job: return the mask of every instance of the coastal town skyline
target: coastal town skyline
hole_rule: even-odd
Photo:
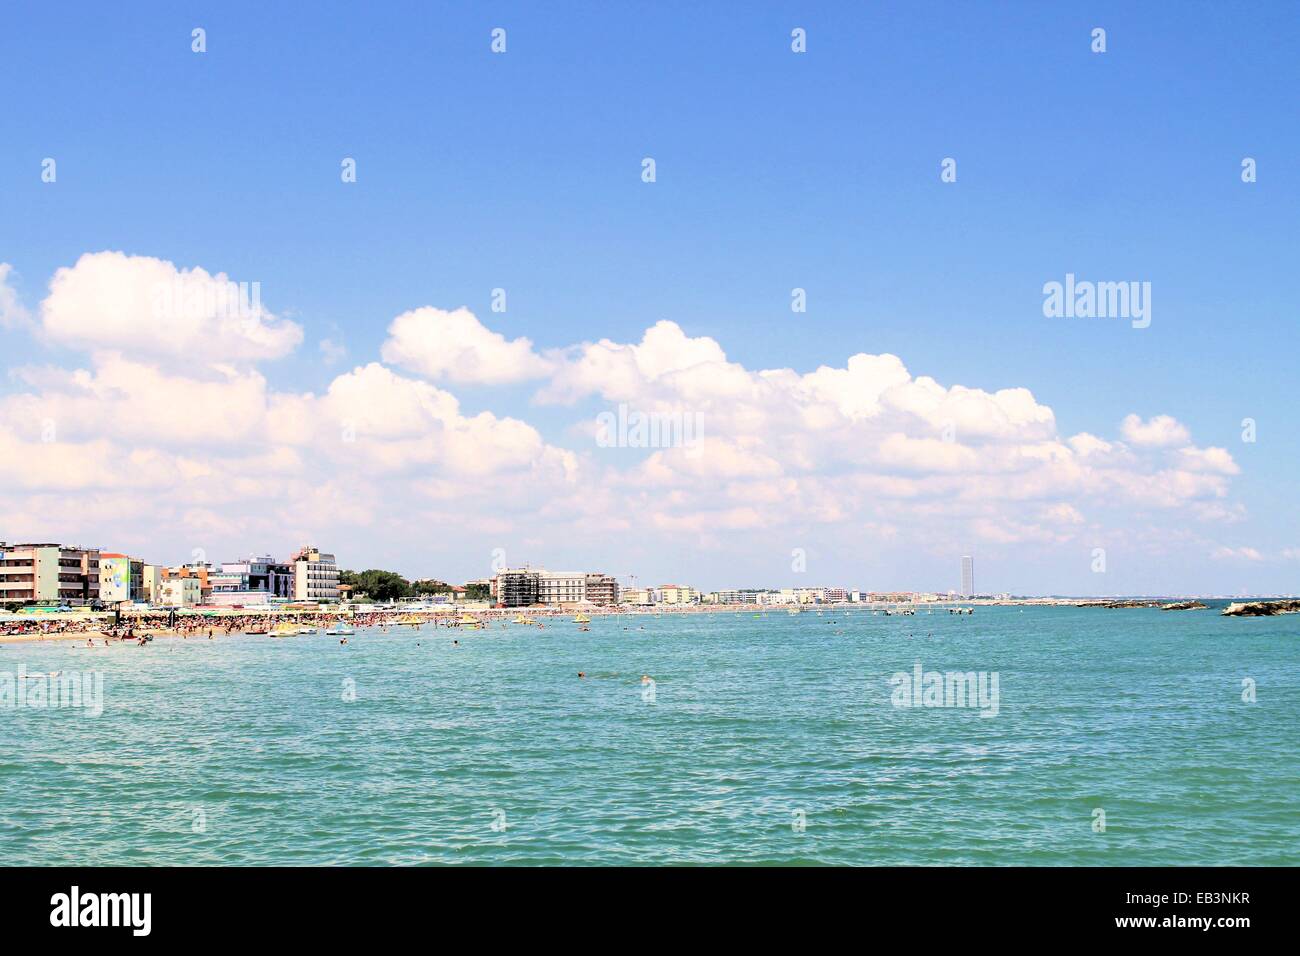
[[[973,554],[991,594],[1289,594],[1300,571],[1300,519],[1292,506],[1300,425],[1289,413],[1291,306],[1274,282],[1292,242],[1297,131],[1267,121],[1285,106],[1285,84],[1258,81],[1287,66],[1285,43],[1255,44],[1256,30],[1294,39],[1298,27],[1276,7],[1249,24],[1212,9],[1193,25],[1141,10],[1111,10],[1108,48],[1044,10],[1007,20],[952,6],[940,30],[922,13],[883,25],[864,12],[757,13],[740,24],[721,11],[594,12],[561,28],[538,11],[511,10],[500,52],[477,13],[440,14],[438,57],[420,47],[421,8],[293,14],[234,3],[196,27],[185,13],[147,4],[128,11],[83,10],[83,28],[65,37],[54,11],[31,10],[23,46],[0,40],[15,92],[0,160],[0,199],[11,239],[0,246],[0,459],[17,463],[0,486],[0,537],[83,542],[181,564],[193,551],[238,556],[252,542],[331,541],[358,566],[481,579],[495,559],[718,587],[856,581],[886,590],[955,588],[954,555]],[[376,37],[337,75],[299,33],[349,31]],[[1171,49],[1214,68],[1192,83],[1196,109],[1160,82]],[[1166,119],[1129,157],[1077,129],[1144,129],[1153,110]],[[930,58],[968,71],[978,82],[907,81],[920,43]],[[652,81],[623,58],[632,34],[669,58]],[[86,98],[137,103],[112,124],[86,116]],[[214,121],[157,127],[159,117],[237,116],[247,138]],[[1004,89],[1025,91],[1040,108],[1005,111]],[[1237,39],[1254,50],[1249,68],[1230,56]],[[879,94],[868,116],[848,91]]]
[[[232,560],[212,560],[199,548],[185,561],[169,563],[109,550],[55,542],[7,542],[0,538],[0,608],[28,605],[110,606],[131,604],[184,607],[234,607],[300,602],[347,603],[355,599],[388,601],[367,592],[361,579],[370,574],[397,580],[408,590],[399,598],[479,602],[508,607],[536,604],[658,605],[729,604],[761,605],[932,601],[1158,597],[1272,597],[1292,595],[1239,592],[1235,594],[1038,594],[976,589],[974,557],[961,555],[958,587],[865,587],[853,582],[798,583],[787,587],[766,582],[732,582],[724,587],[665,582],[657,584],[634,573],[615,575],[601,570],[561,571],[526,562],[515,567],[495,566],[489,574],[454,584],[451,576],[434,573],[414,574],[398,569],[339,565],[335,555],[305,544],[283,560],[266,551],[249,551]],[[529,577],[534,582],[507,588],[501,581]]]

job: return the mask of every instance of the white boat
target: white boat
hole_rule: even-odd
[[[327,636],[351,636],[355,635],[355,630],[348,626],[344,625],[330,629],[325,632]]]

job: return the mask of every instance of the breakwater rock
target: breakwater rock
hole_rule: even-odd
[[[1151,600],[1127,599],[1127,600],[1094,601],[1077,603],[1076,607],[1130,608],[1144,608],[1160,606],[1160,602]]]
[[[1276,600],[1274,601],[1261,601],[1232,603],[1221,612],[1223,616],[1272,616],[1291,613],[1300,613],[1300,600]]]

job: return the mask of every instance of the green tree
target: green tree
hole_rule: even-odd
[[[440,594],[450,592],[452,589],[450,585],[444,582],[433,579],[422,579],[413,582],[411,586],[414,594]]]
[[[411,586],[405,578],[395,572],[373,569],[368,569],[362,572],[340,571],[340,583],[352,585],[358,594],[364,594],[375,601],[383,603],[394,601],[412,594]]]

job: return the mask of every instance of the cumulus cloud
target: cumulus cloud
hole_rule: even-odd
[[[720,342],[660,320],[631,343],[604,339],[544,352],[488,328],[466,309],[416,308],[393,319],[379,361],[365,361],[309,391],[286,388],[254,361],[290,353],[302,341],[302,329],[263,310],[231,318],[220,301],[194,320],[160,289],[179,278],[202,290],[228,288],[226,276],[119,253],[97,253],[56,274],[38,320],[43,338],[87,351],[84,368],[31,365],[10,371],[18,387],[0,399],[0,457],[31,464],[0,490],[0,519],[43,508],[54,522],[78,520],[58,495],[75,489],[111,520],[183,528],[188,535],[238,538],[291,530],[305,539],[324,526],[402,537],[418,525],[500,536],[521,525],[538,541],[568,541],[583,528],[616,531],[631,541],[687,535],[706,548],[733,534],[788,554],[787,539],[821,529],[859,548],[865,539],[947,551],[954,534],[995,546],[1082,546],[1110,522],[1125,525],[1163,510],[1172,520],[1240,521],[1243,509],[1227,497],[1238,466],[1226,449],[1194,446],[1187,428],[1168,415],[1124,418],[1117,436],[1060,433],[1055,412],[1025,387],[982,390],[913,373],[898,355],[858,353],[804,372],[789,368],[752,369],[728,357]],[[685,441],[640,448],[599,442],[591,420],[614,405],[648,416],[689,416],[695,427]],[[549,415],[586,419],[587,426],[553,426],[556,442],[518,411],[465,410],[453,385],[502,386],[537,381],[535,398]],[[178,320],[160,343],[158,313]],[[342,359],[327,338],[318,345],[324,358]],[[18,300],[5,297],[7,270],[0,277],[0,309]],[[1242,549],[1219,549],[1238,559],[1256,560]]]
[[[1177,450],[1181,466],[1191,471],[1199,471],[1230,475],[1238,474],[1240,469],[1228,451],[1219,447],[1196,448],[1190,447]]]
[[[60,268],[51,279],[49,293],[40,308],[40,331],[49,341],[83,350],[112,349],[143,356],[183,358],[191,362],[223,361],[248,362],[279,358],[294,350],[304,337],[298,324],[277,318],[262,306],[260,281],[236,282],[222,272],[212,274],[201,268],[185,269],[157,258],[107,251],[85,254],[72,266]]]
[[[385,361],[429,378],[463,384],[500,385],[540,378],[550,370],[552,364],[534,351],[531,341],[526,336],[509,340],[502,334],[489,330],[466,308],[447,311],[427,306],[398,315],[391,324],[381,354]]]
[[[1190,435],[1186,427],[1169,415],[1157,415],[1144,422],[1137,414],[1130,414],[1121,422],[1121,434],[1128,441],[1135,445],[1147,447],[1167,447],[1185,445],[1190,441]]]

